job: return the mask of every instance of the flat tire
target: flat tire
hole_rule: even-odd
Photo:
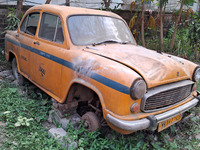
[[[93,112],[88,112],[86,113],[82,116],[81,121],[85,122],[84,123],[84,127],[90,132],[97,131],[95,130],[100,129],[100,121],[96,114]]]

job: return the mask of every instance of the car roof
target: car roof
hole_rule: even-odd
[[[65,17],[72,15],[81,14],[85,14],[102,15],[109,16],[118,18],[122,18],[116,14],[113,13],[108,11],[97,10],[84,8],[76,7],[66,6],[54,5],[48,4],[44,4],[46,5],[39,5],[31,7],[28,11],[29,13],[29,11],[40,10],[54,13],[58,13],[64,17]]]

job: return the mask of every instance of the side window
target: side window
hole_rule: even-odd
[[[23,21],[20,28],[20,31],[25,32],[27,20],[28,18],[28,14],[25,19]]]
[[[28,34],[33,35],[35,35],[37,29],[40,13],[38,12],[34,13],[31,13],[27,15],[25,19],[24,19],[20,28],[20,32],[21,31]]]
[[[41,25],[40,23],[39,35],[37,35],[41,38],[51,41],[59,43],[63,43],[64,39],[62,25],[62,23],[59,17],[55,15],[46,13],[43,13],[42,16]]]

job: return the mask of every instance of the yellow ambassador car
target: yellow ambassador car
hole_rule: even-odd
[[[94,131],[107,123],[113,129],[122,134],[128,134],[140,130],[156,130],[161,131],[166,128],[179,121],[184,117],[184,113],[199,103],[198,93],[196,90],[196,83],[200,78],[200,70],[199,66],[191,62],[178,57],[163,53],[156,52],[137,45],[126,23],[122,18],[115,14],[110,12],[88,9],[63,6],[49,5],[41,5],[30,8],[25,14],[17,31],[8,31],[5,38],[6,56],[6,61],[12,61],[13,74],[20,84],[23,84],[25,78],[29,80],[49,95],[54,99],[53,105],[56,112],[62,117],[66,114],[78,113],[85,122],[84,124],[89,131]]]

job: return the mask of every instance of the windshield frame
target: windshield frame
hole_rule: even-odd
[[[122,21],[127,28],[131,38],[133,39],[134,43],[128,43],[130,44],[137,45],[136,41],[134,37],[130,31],[130,30],[127,24],[123,19],[112,16],[107,15],[95,14],[71,14],[73,15],[69,15],[66,19],[67,28],[70,39],[70,41],[71,41],[73,45],[78,46],[84,46],[93,45],[93,43],[89,44],[79,45],[80,44],[75,44],[73,40],[72,39],[71,34],[72,34],[69,29],[69,18],[75,16],[99,16],[111,18],[117,19]]]

